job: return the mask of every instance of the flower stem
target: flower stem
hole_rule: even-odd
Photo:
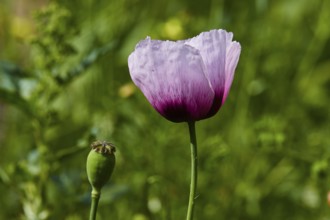
[[[98,205],[98,204],[100,197],[100,191],[93,189],[91,195],[92,198],[91,207],[89,220],[96,220],[96,216]]]
[[[188,207],[187,214],[187,220],[192,220],[193,218],[194,206],[196,197],[197,177],[198,166],[197,147],[196,134],[195,127],[195,123],[194,121],[190,121],[189,123],[188,121],[189,133],[190,137],[191,157],[191,178],[190,191]]]

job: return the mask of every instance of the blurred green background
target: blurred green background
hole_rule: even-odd
[[[234,33],[234,39],[241,43],[242,51],[230,95],[220,112],[214,117],[197,123],[197,137],[199,145],[199,172],[198,195],[194,219],[213,220],[301,220],[330,220],[330,208],[327,203],[327,193],[330,189],[330,109],[330,0],[251,0],[243,1],[221,0],[158,0],[98,0],[47,1],[43,0],[1,0],[0,7],[0,212],[0,219],[21,219],[36,220],[47,219],[82,220],[88,218],[90,202],[90,187],[85,172],[85,164],[90,142],[97,139],[113,141],[117,147],[117,164],[111,181],[103,190],[97,219],[176,220],[185,218],[189,190],[190,158],[189,139],[186,123],[175,124],[164,119],[151,107],[142,94],[131,82],[128,71],[127,58],[137,42],[148,35],[153,38],[174,40],[193,37],[203,31],[222,28]]]

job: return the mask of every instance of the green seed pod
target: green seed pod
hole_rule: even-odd
[[[114,145],[108,142],[102,141],[104,142],[96,141],[91,145],[92,149],[89,154],[87,158],[87,173],[89,181],[92,186],[94,193],[99,194],[102,187],[107,183],[110,178],[114,168],[115,164],[115,149]]]

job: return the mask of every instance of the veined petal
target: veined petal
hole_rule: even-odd
[[[241,50],[241,47],[239,43],[235,41],[233,43],[232,40],[232,34],[231,36],[227,41],[226,58],[225,73],[226,77],[225,84],[224,93],[222,101],[222,105],[224,103],[229,93],[230,88],[233,80],[236,67],[238,63]]]
[[[214,92],[206,76],[206,70],[201,56],[198,50],[188,45],[179,42],[151,40],[149,37],[139,43],[136,47],[134,52],[129,56],[128,61],[131,77],[133,81],[142,91],[148,100],[159,113],[171,121],[178,122],[193,120],[199,120],[205,118],[212,104],[214,96]]]
[[[225,84],[225,73],[226,51],[226,38],[227,32],[223,30],[213,30],[208,32],[204,32],[194,38],[188,39],[185,43],[192,46],[200,51],[201,55],[206,67],[207,71],[207,76],[210,81],[211,85],[215,92],[215,99],[222,100]]]

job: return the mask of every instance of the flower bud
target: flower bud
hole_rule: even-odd
[[[107,182],[110,178],[114,168],[115,164],[115,149],[114,145],[108,142],[102,141],[104,142],[97,141],[91,144],[92,149],[89,154],[87,158],[87,173],[89,181],[92,186],[94,192],[99,194],[101,189]]]

